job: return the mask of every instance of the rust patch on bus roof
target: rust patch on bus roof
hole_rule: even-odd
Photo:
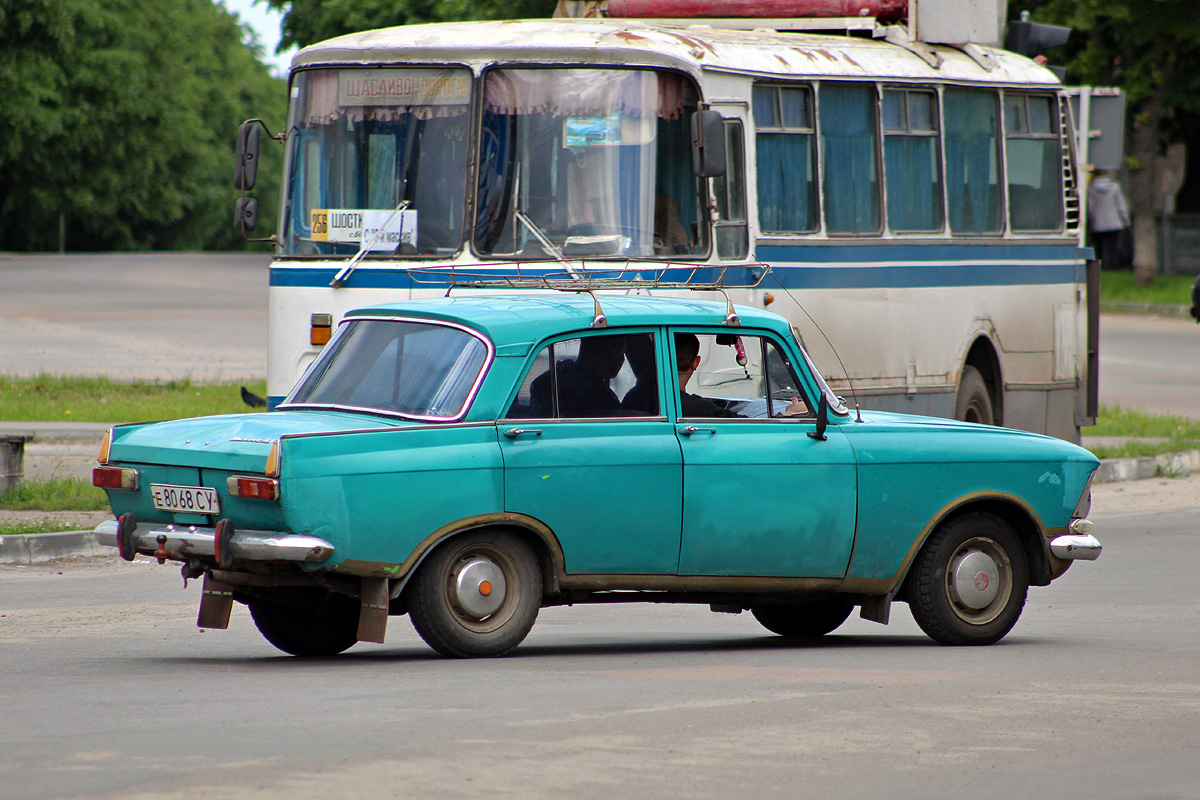
[[[615,33],[615,37],[625,40],[629,43],[647,41],[647,38],[636,33],[626,30]]]

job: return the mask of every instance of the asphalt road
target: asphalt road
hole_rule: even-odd
[[[1192,318],[1118,314],[1104,314],[1101,321],[1100,361],[1100,394],[1102,403],[1118,403],[1123,406],[1200,419],[1200,328]]]
[[[0,567],[0,792],[8,800],[74,797],[123,798],[478,798],[745,798],[1200,798],[1200,595],[1189,590],[1200,555],[1200,477],[1097,486],[1092,517],[1106,549],[1099,562],[1079,564],[1051,587],[1034,589],[1017,629],[996,647],[950,649],[925,639],[899,603],[887,628],[855,618],[819,644],[796,645],[768,634],[748,615],[713,614],[703,607],[633,605],[545,609],[528,640],[510,658],[450,661],[436,656],[414,635],[406,618],[392,618],[386,645],[359,644],[339,658],[306,662],[281,655],[258,636],[244,608],[236,607],[231,630],[203,632],[193,626],[200,586],[183,587],[175,567],[104,559],[44,567]]]

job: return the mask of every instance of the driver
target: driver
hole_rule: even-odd
[[[745,415],[737,413],[711,399],[686,392],[687,383],[701,363],[699,352],[699,338],[693,333],[676,333],[674,338],[680,389],[680,413],[682,417],[725,417],[744,418]],[[803,415],[807,410],[807,406],[796,396],[783,411],[783,416]]]

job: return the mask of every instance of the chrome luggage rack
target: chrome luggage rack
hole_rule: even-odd
[[[407,272],[414,284],[447,285],[446,297],[456,288],[497,289],[537,289],[590,294],[595,304],[594,328],[607,327],[607,321],[595,292],[618,290],[680,290],[721,292],[726,302],[725,324],[736,327],[740,322],[725,290],[735,288],[757,288],[772,268],[764,263],[727,265],[663,263],[655,264],[625,262],[621,265],[585,268],[582,262],[556,264],[554,268],[517,262],[493,265],[450,265],[439,267],[409,268]]]

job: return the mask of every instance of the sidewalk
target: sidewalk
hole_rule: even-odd
[[[27,565],[61,559],[100,556],[116,557],[115,549],[96,545],[91,529],[49,533],[0,536],[0,565]],[[1194,450],[1151,457],[1112,459],[1103,460],[1094,480],[1096,484],[1138,480],[1163,476],[1180,476],[1200,472],[1200,451]],[[94,453],[109,423],[0,423],[0,435],[31,434],[34,438],[31,444],[41,442],[73,442],[90,445]],[[0,519],[8,515],[29,517],[54,515],[38,512],[0,512]],[[1084,436],[1084,445],[1100,441]],[[1103,444],[1114,444],[1109,440],[1104,440]]]

